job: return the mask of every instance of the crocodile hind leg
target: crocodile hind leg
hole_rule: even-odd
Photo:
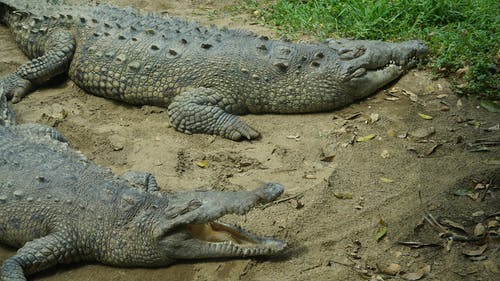
[[[221,96],[216,90],[199,87],[201,88],[192,89],[180,94],[174,98],[168,109],[169,118],[172,125],[178,130],[185,133],[202,133],[218,135],[233,140],[238,140],[245,138],[250,140],[258,138],[260,134],[239,117],[231,113],[244,113],[244,110],[235,106],[237,103]]]
[[[0,85],[3,82],[7,97],[15,103],[19,101],[30,91],[33,86],[38,85],[68,70],[75,48],[75,41],[72,33],[67,30],[56,29],[51,31],[47,34],[46,41],[40,44],[44,45],[41,49],[42,56],[33,59],[22,65],[14,72],[4,77],[0,78]]]
[[[59,263],[68,263],[75,259],[71,254],[77,252],[73,242],[67,239],[71,235],[62,235],[54,233],[26,243],[23,247],[19,249],[15,255],[5,260],[2,267],[0,276],[2,281],[17,281],[26,280],[25,274],[32,274],[53,266]]]

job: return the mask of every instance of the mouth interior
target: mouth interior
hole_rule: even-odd
[[[236,227],[232,227],[215,222],[208,222],[203,224],[189,224],[186,226],[189,233],[193,238],[203,241],[208,242],[231,242],[235,244],[243,245],[248,244],[256,244],[259,242],[239,231]]]

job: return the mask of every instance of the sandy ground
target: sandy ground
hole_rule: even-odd
[[[498,280],[500,259],[498,237],[494,239],[500,219],[500,171],[498,146],[485,146],[489,151],[475,152],[485,147],[476,144],[481,140],[499,140],[499,114],[485,111],[477,100],[457,97],[450,91],[447,81],[434,78],[426,71],[411,71],[400,80],[367,99],[336,112],[300,115],[251,115],[243,117],[263,134],[262,140],[235,142],[207,135],[184,135],[170,127],[165,109],[150,106],[134,107],[89,95],[65,78],[42,88],[12,106],[20,123],[33,122],[47,124],[62,132],[73,146],[94,161],[119,173],[129,170],[149,171],[155,175],[164,190],[192,189],[202,186],[219,190],[251,189],[266,181],[275,181],[284,184],[286,189],[283,198],[299,196],[264,209],[256,209],[244,217],[230,216],[225,221],[236,222],[259,234],[271,235],[290,242],[289,250],[279,257],[263,259],[218,260],[179,263],[166,268],[154,269],[124,269],[95,264],[60,266],[35,276],[34,280],[371,280],[404,280],[405,273],[418,273],[422,268],[431,270],[422,279],[429,280]],[[120,1],[114,3],[190,18],[208,24],[249,29],[259,33],[274,36],[274,31],[255,24],[248,16],[225,13],[223,7],[231,1]],[[5,75],[27,60],[18,49],[3,25],[0,29],[0,75]],[[491,237],[477,242],[451,242],[439,236],[439,232],[422,219],[425,212],[432,215],[446,228],[460,235],[472,235],[480,222]],[[416,249],[401,245],[398,241],[416,242],[430,245]],[[0,251],[0,261],[13,254],[15,250],[2,247]],[[401,266],[397,276],[390,276],[391,270],[384,270],[391,263]],[[477,249],[486,244],[485,250],[469,257],[462,253]],[[356,138],[376,134],[373,139],[359,143]],[[376,236],[384,233],[382,225],[386,225],[387,234],[378,241]],[[418,113],[433,116],[432,120],[424,120]],[[198,165],[204,159],[209,167]]]

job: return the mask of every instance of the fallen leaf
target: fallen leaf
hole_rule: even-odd
[[[433,118],[432,116],[421,113],[417,113],[419,114],[417,115],[423,119],[428,120],[432,120]]]
[[[353,195],[351,193],[347,192],[335,192],[333,193],[336,198],[341,199],[352,199],[353,197]]]
[[[454,195],[461,196],[466,196],[474,192],[474,190],[466,188],[461,188],[459,189],[458,189],[454,191]]]
[[[396,101],[400,99],[399,97],[391,96],[387,96],[389,97],[385,97],[384,99],[390,101]]]
[[[410,136],[421,139],[426,138],[434,134],[436,131],[434,127],[426,127],[424,128],[419,128],[409,133]]]
[[[468,256],[469,260],[474,261],[482,261],[487,259],[487,256],[482,255],[480,256],[473,256],[469,257]]]
[[[410,91],[403,89],[402,88],[402,93],[407,96],[408,96],[411,101],[414,102],[418,102],[419,100],[418,96],[414,93]]]
[[[500,124],[497,124],[495,125],[485,129],[485,131],[490,132],[492,132],[500,130]]]
[[[387,178],[383,177],[381,177],[379,178],[381,182],[386,183],[392,183],[395,181],[392,179]]]
[[[488,147],[484,146],[477,146],[475,147],[467,150],[470,152],[487,152],[491,151]]]
[[[344,118],[346,120],[351,120],[356,118],[360,116],[361,114],[361,112],[357,112],[352,114]]]
[[[330,156],[326,156],[320,159],[320,161],[327,162],[333,162],[333,161],[335,157],[335,155],[328,155]]]
[[[374,139],[376,136],[376,134],[368,134],[370,135],[361,136],[363,137],[359,137],[355,140],[358,142],[364,142]]]
[[[487,101],[485,100],[480,102],[481,107],[482,107],[488,111],[494,113],[500,113],[500,105],[497,104],[491,101]]]
[[[371,123],[374,123],[380,119],[380,115],[376,113],[372,113],[371,115],[370,113],[370,119]]]
[[[437,148],[441,146],[443,144],[439,143],[437,144],[436,144],[430,148],[425,152],[425,155],[428,156],[435,152]]]
[[[498,221],[494,220],[490,220],[489,222],[488,220],[487,227],[488,229],[492,229],[497,228],[500,224]]]
[[[397,135],[397,131],[393,129],[389,129],[387,132],[387,135],[390,137],[396,137]]]
[[[446,219],[442,219],[440,223],[446,226],[452,227],[456,229],[458,229],[464,232],[465,233],[467,233],[464,226],[459,223],[453,221],[445,218]]]
[[[209,165],[208,161],[204,160],[199,160],[201,161],[196,162],[196,165],[201,168],[208,168],[209,166]]]
[[[480,210],[478,211],[477,211],[473,213],[472,214],[473,217],[479,217],[484,215],[485,213],[484,211]]]
[[[474,229],[474,236],[478,237],[482,237],[485,234],[486,230],[485,226],[481,223],[480,223],[476,224],[476,225]]]
[[[387,233],[387,226],[386,222],[382,219],[380,219],[377,227],[376,234],[376,241],[379,242]]]
[[[483,164],[484,163],[488,165],[500,165],[500,158],[493,158],[489,159],[483,160]]]
[[[308,179],[316,179],[316,176],[309,174],[307,174],[303,176],[303,178]]]
[[[383,159],[387,159],[390,158],[390,152],[389,154],[388,150],[384,150],[381,152],[381,156]]]
[[[431,247],[442,247],[442,245],[434,243],[427,243],[415,241],[398,241],[399,244],[410,247],[410,248],[414,248]]]
[[[408,280],[419,280],[422,278],[431,271],[431,267],[430,265],[426,265],[413,273],[407,273],[401,276],[405,279]]]
[[[436,96],[437,99],[441,99],[446,97],[449,95],[447,94],[440,94]]]
[[[470,257],[475,256],[479,256],[483,254],[487,248],[489,246],[486,244],[476,249],[472,250],[464,250],[462,253],[467,256]]]
[[[300,136],[298,135],[289,135],[285,137],[288,139],[293,139],[297,141],[300,140]]]
[[[390,263],[388,266],[383,269],[382,268],[382,273],[384,273],[390,275],[395,275],[401,271],[401,266],[398,264],[394,263]]]
[[[487,260],[489,261],[484,261],[483,264],[486,270],[493,273],[498,273],[499,271],[498,265],[493,261],[491,260]]]

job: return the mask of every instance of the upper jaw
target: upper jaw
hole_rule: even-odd
[[[345,74],[344,75],[344,81],[360,77],[371,71],[379,71],[389,67],[394,70],[397,66],[401,73],[415,66],[418,61],[427,55],[428,49],[419,41],[414,40],[397,43],[369,40],[355,40],[340,39],[336,40],[331,40],[327,41],[329,47],[336,51]]]
[[[235,257],[269,255],[282,251],[286,246],[285,242],[272,238],[258,236],[236,226],[215,221],[227,214],[236,214],[243,215],[250,211],[256,204],[269,202],[274,200],[283,193],[283,186],[276,183],[267,183],[252,191],[226,192],[209,191],[177,193],[176,196],[170,197],[169,205],[173,207],[165,210],[166,218],[163,224],[159,224],[157,235],[168,256],[179,259],[198,258]]]

